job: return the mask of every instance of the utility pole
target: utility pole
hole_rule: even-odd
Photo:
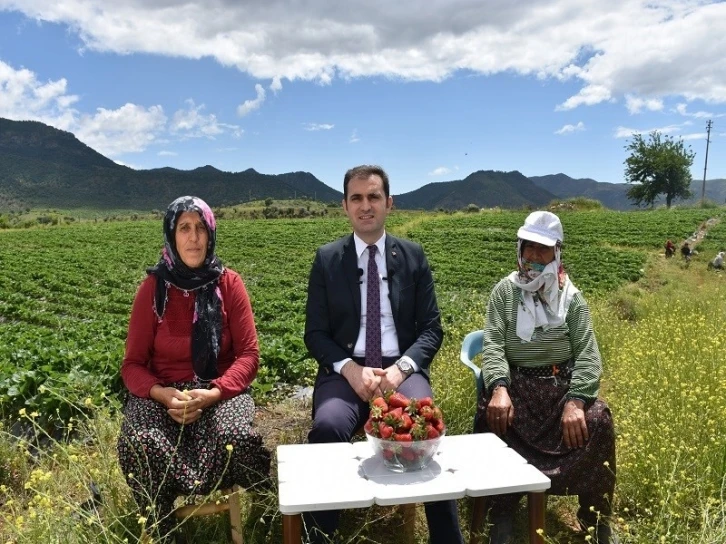
[[[712,122],[710,119],[707,123],[707,142],[704,167],[704,172],[702,186],[701,206],[703,207],[705,200],[705,188],[707,167],[708,155],[710,139],[710,133],[712,126]]]

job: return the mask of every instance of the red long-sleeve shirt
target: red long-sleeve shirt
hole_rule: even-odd
[[[173,286],[168,287],[166,311],[160,323],[153,310],[156,276],[150,274],[141,284],[135,297],[130,318],[125,353],[121,368],[121,376],[128,390],[136,396],[148,398],[151,387],[156,384],[165,385],[173,382],[192,381],[194,377],[191,349],[192,321],[196,294],[192,291],[187,293]],[[219,287],[222,297],[222,337],[217,366],[220,377],[211,382],[221,391],[222,399],[231,398],[246,389],[256,377],[259,361],[259,349],[252,308],[243,282],[239,274],[226,268],[219,281]]]

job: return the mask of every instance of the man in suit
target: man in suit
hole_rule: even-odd
[[[305,334],[306,347],[319,364],[313,396],[313,425],[308,437],[309,443],[348,442],[369,417],[369,400],[387,390],[397,390],[410,398],[430,397],[429,367],[443,340],[443,335],[431,271],[421,246],[385,233],[385,220],[392,207],[388,176],[381,167],[365,165],[353,168],[345,174],[343,207],[353,228],[353,233],[319,248],[309,278]],[[463,544],[455,501],[442,501],[425,504],[431,544]],[[326,511],[305,515],[305,523],[313,542],[326,542],[337,528],[339,511]]]

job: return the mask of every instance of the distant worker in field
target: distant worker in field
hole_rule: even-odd
[[[607,544],[620,542],[609,524],[615,481],[615,436],[611,410],[598,396],[602,371],[602,362],[588,306],[580,291],[573,285],[562,265],[563,230],[559,218],[551,212],[537,211],[529,215],[517,233],[517,269],[494,286],[489,299],[484,327],[482,374],[485,386],[478,402],[476,432],[495,432],[512,448],[551,479],[550,495],[578,495],[579,505],[577,517],[583,529],[592,528],[592,543]],[[513,544],[514,515],[523,493],[490,496],[490,544]]]
[[[242,279],[236,272],[223,266],[216,254],[216,225],[212,209],[198,197],[184,196],[172,202],[163,219],[164,244],[159,262],[147,270],[148,275],[139,288],[132,307],[121,377],[129,392],[118,447],[120,465],[150,531],[156,531],[162,540],[172,538],[176,521],[172,513],[174,500],[181,495],[206,494],[218,488],[229,488],[236,484],[251,489],[269,482],[270,455],[252,425],[255,409],[249,388],[258,371],[259,353],[257,336],[251,305]]]
[[[715,269],[724,270],[724,258],[725,252],[721,250],[716,256],[716,257],[709,262],[708,267],[710,269]]]
[[[318,248],[309,274],[304,342],[318,364],[313,397],[313,424],[307,438],[310,443],[348,442],[369,418],[369,400],[386,391],[397,391],[409,398],[421,399],[432,396],[429,374],[431,364],[443,340],[443,332],[430,266],[420,245],[392,235],[385,230],[386,219],[392,208],[388,174],[378,166],[363,165],[348,170],[344,177],[342,206],[352,226],[352,233]],[[463,544],[455,499],[424,503],[431,544]],[[338,526],[339,510],[308,513],[303,517],[313,544],[329,542]]]
[[[685,241],[681,247],[681,254],[684,259],[688,262],[689,262],[693,253],[693,251],[690,247],[689,243]]]
[[[668,258],[672,257],[675,253],[675,246],[672,241],[668,239],[665,244],[665,257]]]

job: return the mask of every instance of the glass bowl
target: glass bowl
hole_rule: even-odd
[[[434,439],[406,442],[400,442],[380,439],[366,433],[367,440],[371,445],[376,454],[382,457],[384,464],[389,470],[400,473],[420,470],[426,467],[429,463],[438,449],[441,439],[445,433],[442,433],[440,437]]]

